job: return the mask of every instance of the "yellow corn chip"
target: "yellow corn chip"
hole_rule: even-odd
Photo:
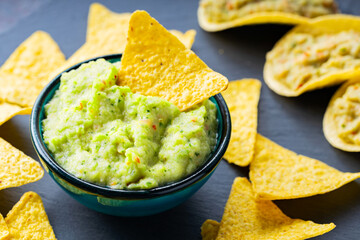
[[[55,235],[52,228],[50,224],[46,213],[41,199],[39,195],[34,192],[28,192],[23,195],[19,201],[12,209],[7,215],[5,219],[7,225],[10,231],[10,239],[45,239],[49,240],[52,239],[56,239]]]
[[[209,219],[208,219],[202,224],[201,229],[202,240],[215,240],[218,234],[219,227],[220,225],[217,221]]]
[[[127,36],[129,23],[131,14],[129,13],[116,13],[111,11],[104,6],[98,3],[93,3],[90,7],[88,20],[87,37],[86,43],[77,50],[60,69],[55,72],[57,74],[71,66],[88,59],[105,55],[121,53],[124,51],[127,40]],[[196,31],[192,29],[184,33],[176,30],[170,30],[171,33],[177,37],[187,48],[191,48],[195,38]]]
[[[0,240],[4,240],[8,239],[9,234],[9,230],[5,221],[2,215],[0,213]]]
[[[306,24],[311,20],[305,17],[304,17],[289,13],[275,12],[265,12],[252,14],[245,17],[240,18],[225,22],[218,23],[209,21],[205,13],[205,9],[200,5],[198,9],[198,20],[200,27],[206,31],[211,32],[221,31],[226,29],[238,27],[246,25],[263,24],[271,23],[284,24],[294,24],[292,25],[301,24]]]
[[[324,116],[323,123],[323,132],[328,142],[334,147],[345,151],[354,152],[360,152],[360,148],[358,126],[358,115],[357,111],[359,104],[358,98],[360,91],[360,78],[359,77],[346,82],[337,90],[331,99]]]
[[[181,31],[175,30],[169,30],[169,32],[173,34],[175,36],[189,49],[191,49],[195,39],[196,34],[196,30],[192,29],[191,29],[183,33]]]
[[[26,107],[32,107],[33,104],[36,98],[45,85],[49,82],[49,75],[64,63],[65,59],[63,54],[56,43],[49,34],[41,31],[38,31],[34,33],[15,50],[0,69],[0,96],[4,101]]]
[[[253,156],[256,137],[257,129],[257,123],[258,109],[257,109],[260,93],[261,84],[259,80],[253,79],[242,79],[244,80],[231,81],[227,90],[222,93],[227,103],[231,114],[232,130],[230,142],[229,146],[224,156],[224,157],[228,162],[236,164],[240,166],[247,166],[251,161]]]
[[[131,13],[116,13],[111,11],[104,6],[98,3],[93,3],[90,7],[88,21],[87,37],[86,41],[91,43],[99,47],[104,48],[103,53],[105,49],[108,52],[101,55],[116,53],[121,53],[124,51],[127,39],[128,28],[131,15]],[[187,48],[191,48],[196,34],[196,31],[192,29],[184,33],[177,30],[169,30],[172,34],[179,38],[179,39]]]
[[[240,6],[231,6],[231,2],[221,1],[214,1],[202,0],[199,5],[198,12],[198,21],[200,26],[205,30],[211,32],[219,31],[227,29],[246,25],[271,23],[286,24],[304,24],[309,22],[311,18],[300,15],[300,13],[293,12],[293,13],[281,11],[281,0],[276,3],[259,3],[257,8],[253,1],[247,1],[240,4]],[[336,2],[332,0],[331,4],[317,6],[313,5],[311,9],[318,9],[323,7],[323,11],[322,14],[330,14],[338,12]],[[217,16],[223,14],[228,16],[232,16],[231,20],[217,22],[213,20],[214,16],[209,15],[212,13]],[[229,10],[236,10],[241,8],[251,10],[249,14],[239,17],[235,17],[237,16],[236,12],[232,12]],[[292,4],[285,1],[283,4],[288,9],[292,8],[286,5]],[[308,0],[306,4],[310,5],[314,2]],[[230,4],[223,9],[221,7],[226,4]],[[212,10],[207,12],[207,8]],[[214,5],[209,6],[210,2]],[[301,8],[302,10],[306,10],[306,8]],[[328,12],[324,11],[325,8]],[[272,5],[274,9],[272,10]],[[317,14],[319,14],[318,10]]]
[[[104,6],[98,3],[92,3],[89,10],[88,21],[87,33],[86,40],[88,42],[97,42],[97,45],[111,43],[112,47],[116,47],[116,44],[123,47],[122,50],[124,49],[126,41],[127,33],[128,26],[131,13],[116,13],[111,11]]]
[[[176,37],[169,32],[145,11],[137,11],[132,14],[129,27],[128,40],[124,53],[119,74],[119,85],[125,85],[130,87],[134,91],[146,95],[157,96],[167,100],[173,103],[183,111],[226,89],[228,84],[228,80],[220,74],[213,71],[190,50],[186,48]]]
[[[356,56],[352,56],[351,52],[346,50],[348,46],[355,48],[354,43],[349,39],[356,39],[360,33],[360,17],[337,14],[317,18],[307,24],[298,25],[279,40],[271,51],[267,53],[264,69],[264,80],[268,87],[279,95],[292,97],[301,95],[305,92],[338,84],[352,78],[360,75],[360,68],[357,62]],[[341,52],[341,47],[346,46]]]
[[[270,140],[258,134],[256,139],[255,152],[254,157],[250,165],[250,179],[253,185],[254,190],[258,197],[271,200],[284,199],[290,199],[306,197],[329,192],[338,188],[360,177],[360,173],[343,173],[331,167],[320,161],[305,156],[299,155],[278,145]]]
[[[245,178],[238,177],[235,180],[228,200],[224,212],[216,240],[235,239],[252,239],[256,240],[263,239],[275,239],[279,240],[283,239],[290,240],[311,238],[323,234],[331,230],[336,226],[332,223],[328,224],[317,224],[311,221],[305,221],[298,219],[292,219],[286,216],[272,201],[266,200],[256,199],[250,182]]]
[[[0,125],[1,125],[16,115],[21,115],[30,114],[31,112],[31,108],[23,108],[17,105],[7,103],[5,102],[1,102],[0,100]]]
[[[39,163],[31,158],[27,156],[22,152],[11,145],[1,138],[0,139],[0,190],[7,188],[20,186],[29,183],[37,181],[43,177],[44,172]]]

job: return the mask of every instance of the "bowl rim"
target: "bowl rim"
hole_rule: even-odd
[[[122,54],[110,54],[85,60],[66,69],[53,78],[41,92],[35,102],[30,118],[30,132],[33,145],[39,157],[51,171],[70,184],[87,192],[94,194],[112,198],[143,199],[153,198],[173,193],[182,190],[199,181],[212,172],[220,162],[229,144],[231,132],[231,124],[230,113],[224,99],[221,94],[213,96],[218,105],[223,124],[223,130],[220,137],[219,143],[216,150],[212,152],[210,157],[205,164],[200,167],[194,172],[181,180],[158,187],[150,189],[131,190],[123,189],[113,189],[108,187],[95,184],[81,179],[68,172],[56,162],[50,153],[42,139],[40,125],[40,114],[45,104],[47,97],[58,84],[59,84],[61,75],[66,72],[76,69],[82,64],[101,58],[108,60],[119,58],[121,59]]]

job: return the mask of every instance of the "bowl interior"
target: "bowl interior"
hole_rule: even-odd
[[[184,187],[184,184],[188,185],[197,181],[208,174],[217,166],[226,150],[230,137],[230,132],[231,126],[229,113],[224,100],[220,94],[210,98],[210,99],[215,105],[217,109],[218,130],[217,133],[217,142],[216,146],[209,156],[204,165],[191,174],[180,181],[174,182],[158,187],[146,190],[134,190],[114,189],[104,186],[97,185],[80,179],[68,172],[58,164],[44,142],[42,122],[45,117],[45,106],[52,98],[60,86],[60,80],[61,74],[59,74],[53,81],[52,80],[39,96],[36,102],[31,118],[31,128],[32,138],[36,149],[41,158],[45,161],[49,168],[54,171],[63,178],[74,185],[91,192],[107,196],[128,195],[132,197],[150,197],[178,190]],[[121,54],[115,54],[101,57],[112,63],[121,61]],[[99,58],[94,58],[78,64],[64,71],[65,72],[78,68],[82,64]],[[219,106],[220,103],[222,107]]]

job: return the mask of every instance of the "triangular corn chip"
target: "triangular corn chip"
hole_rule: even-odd
[[[238,27],[246,25],[263,24],[273,23],[280,24],[290,24],[294,25],[299,24],[306,24],[311,20],[305,17],[304,17],[289,13],[277,12],[266,12],[256,13],[230,21],[222,22],[218,23],[209,21],[204,8],[201,4],[198,9],[197,16],[198,14],[198,20],[200,27],[206,31],[210,32],[214,32],[221,31],[226,29]]]
[[[43,170],[38,162],[27,156],[24,153],[17,149],[1,138],[0,139],[0,190],[7,188],[20,186],[29,183],[34,182],[42,178],[44,174]]]
[[[256,199],[250,182],[245,178],[238,177],[235,180],[228,200],[226,204],[224,212],[216,240],[239,239],[275,239],[280,240],[305,239],[321,235],[331,230],[336,226],[332,223],[328,224],[317,224],[311,221],[306,221],[298,219],[292,219],[286,216],[272,201]]]
[[[224,157],[228,162],[236,164],[240,166],[247,166],[251,161],[253,156],[257,131],[258,103],[259,101],[261,84],[259,80],[253,79],[242,79],[244,80],[230,81],[228,89],[221,93],[224,97],[231,114],[232,130],[229,146],[224,156]]]
[[[333,168],[318,160],[297,154],[280,146],[268,139],[258,134],[256,141],[254,158],[250,165],[250,179],[253,185],[254,190],[259,198],[272,200],[301,198],[329,192],[338,188],[360,177],[360,173],[343,173]]]
[[[8,239],[9,234],[9,230],[5,221],[2,215],[0,213],[0,240],[4,240]]]
[[[217,221],[209,219],[208,219],[202,224],[201,229],[202,240],[215,240],[218,234],[218,232],[220,225]]]
[[[124,53],[119,74],[119,85],[129,86],[135,92],[147,95],[160,97],[173,103],[183,111],[226,89],[228,84],[228,79],[218,73],[213,71],[190,50],[185,47],[181,42],[154,19],[146,11],[137,11],[132,14],[129,27],[128,40]]]
[[[357,111],[359,104],[358,97],[360,93],[360,81],[359,77],[354,79],[343,84],[335,93],[331,99],[329,104],[326,110],[323,121],[323,131],[326,138],[330,144],[334,147],[345,151],[354,152],[360,152],[359,134],[358,127],[358,116]]]
[[[88,22],[87,31],[86,42],[98,42],[99,47],[101,42],[105,43],[104,44],[117,42],[119,45],[123,46],[122,50],[124,49],[127,35],[127,31],[130,17],[132,13],[116,13],[111,11],[101,4],[97,3],[90,4],[90,7],[88,17]],[[114,43],[112,47],[116,47]]]
[[[109,48],[107,53],[104,53],[102,55],[114,53],[121,53],[124,51],[127,39],[128,28],[131,15],[131,13],[116,13],[111,11],[104,6],[98,3],[93,3],[90,7],[88,19],[88,24],[86,42],[90,42],[94,45],[103,48],[103,53],[105,48]],[[183,33],[177,30],[169,30],[172,34],[179,38],[179,39],[186,47],[190,49],[193,43],[196,34],[195,30],[191,29],[185,33]]]
[[[23,108],[17,105],[11,104],[5,102],[1,102],[0,100],[0,125],[1,125],[16,115],[23,115],[30,114],[31,112],[31,108]]]
[[[46,240],[56,239],[55,235],[52,228],[50,224],[46,213],[41,199],[39,195],[34,192],[28,192],[23,195],[19,201],[12,209],[7,215],[5,219],[7,225],[10,231],[10,239],[48,239]]]
[[[16,104],[25,107],[31,107],[40,92],[50,80],[49,77],[52,72],[58,68],[65,62],[65,58],[63,54],[56,43],[49,34],[41,31],[38,31],[34,33],[19,46],[11,55],[0,69],[0,98],[9,103]]]
[[[127,40],[127,36],[129,23],[131,14],[129,13],[116,13],[111,11],[104,6],[98,3],[93,3],[90,7],[88,19],[87,38],[86,43],[77,50],[60,69],[55,72],[57,74],[71,66],[88,59],[105,55],[121,53],[124,51]],[[170,30],[171,33],[177,37],[186,47],[191,48],[195,38],[196,31],[192,29],[184,33],[176,30]]]
[[[357,57],[351,55],[351,49],[348,51],[347,47],[355,47],[348,39],[356,39],[360,34],[360,17],[337,14],[317,18],[307,24],[303,24],[294,28],[279,40],[274,47],[266,56],[266,62],[264,68],[264,81],[273,91],[280,95],[287,96],[298,96],[305,92],[338,84],[352,78],[360,75],[360,68],[357,62]],[[336,34],[353,34],[348,37],[336,35]]]
[[[305,24],[309,22],[311,18],[299,14],[295,12],[294,13],[281,11],[279,8],[279,4],[271,4],[260,1],[247,1],[238,5],[230,3],[232,2],[202,0],[199,5],[198,12],[198,21],[200,26],[205,30],[211,32],[219,31],[231,28],[247,25],[272,23],[285,24]],[[338,12],[335,1],[322,6],[323,8],[323,12],[318,11],[317,14],[332,14]],[[240,9],[242,8],[247,9],[252,12],[244,16],[236,17],[238,13],[229,11],[232,10]],[[232,16],[231,20],[218,21],[214,20],[214,16],[221,16],[222,13],[225,16]],[[320,9],[319,6],[310,6],[314,1],[307,1],[308,9]],[[286,1],[283,1],[283,5],[288,9],[291,9]],[[306,10],[303,5],[301,9]],[[213,17],[210,13],[214,13]],[[256,6],[257,3],[260,6]],[[328,11],[324,11],[325,8]],[[274,9],[270,8],[273,6]]]
[[[192,29],[188,30],[184,33],[180,31],[176,30],[169,30],[169,32],[173,34],[175,36],[183,43],[186,48],[191,49],[195,39],[196,34],[196,30]]]

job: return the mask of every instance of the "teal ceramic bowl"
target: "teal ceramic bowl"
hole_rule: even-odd
[[[60,80],[61,74],[58,74],[44,89],[36,100],[31,116],[30,123],[31,138],[35,149],[45,169],[56,183],[66,192],[71,196],[84,205],[94,210],[107,214],[119,216],[143,216],[155,214],[173,208],[186,200],[202,187],[216,169],[226,150],[230,140],[231,126],[230,114],[223,97],[219,94],[211,98],[217,108],[218,129],[217,140],[217,146],[210,155],[205,164],[193,173],[182,180],[148,190],[119,190],[97,185],[80,179],[68,172],[57,163],[54,159],[43,140],[42,120],[45,118],[44,107],[51,99],[60,85]],[[102,56],[101,58],[113,63],[121,60],[121,54]],[[97,57],[78,64],[64,71],[65,72],[78,68],[82,64],[97,59]]]

